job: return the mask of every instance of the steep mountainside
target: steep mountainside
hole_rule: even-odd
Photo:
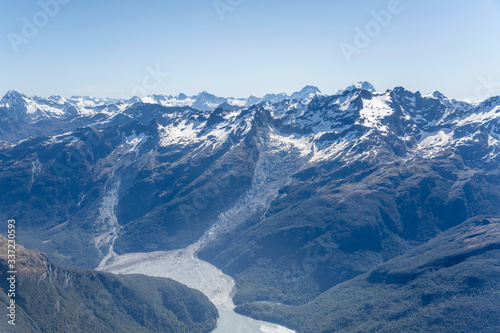
[[[307,304],[295,307],[276,305],[249,304],[241,306],[238,311],[258,318],[279,321],[301,332],[496,332],[500,326],[500,219],[483,217],[469,220],[439,235],[427,243],[415,248],[400,256],[380,265],[371,271],[334,287]]]
[[[5,332],[122,332],[210,332],[215,326],[218,314],[215,308],[203,294],[174,281],[167,279],[153,278],[140,275],[118,276],[92,271],[63,268],[51,263],[44,254],[26,249],[17,244],[16,270],[16,315],[16,326],[9,325],[5,319],[0,322],[0,331]],[[5,310],[9,302],[8,294],[7,238],[0,236],[0,303]]]
[[[313,155],[279,192],[264,213],[247,220],[236,229],[223,235],[200,252],[199,257],[212,262],[239,281],[239,290],[235,299],[236,303],[260,300],[297,304],[308,301],[336,284],[360,274],[453,226],[480,214],[500,214],[498,137],[500,112],[496,102],[488,101],[468,112],[460,108],[452,109],[437,98],[424,98],[400,89],[376,96],[364,90],[346,106],[337,101],[352,99],[352,95],[336,96],[322,101],[314,100],[301,114],[295,107],[276,122],[275,126],[290,133],[302,132],[301,138],[314,142]],[[331,123],[337,124],[331,132],[323,132]],[[281,112],[276,108],[269,113]],[[295,283],[282,283],[288,279]]]
[[[437,91],[426,96],[400,87],[379,93],[369,83],[358,83],[331,96],[322,95],[315,87],[307,87],[292,96],[270,95],[238,104],[204,93],[200,95],[211,108],[195,104],[169,105],[157,96],[128,101],[114,101],[116,108],[93,104],[87,110],[47,117],[37,111],[41,118],[23,117],[30,108],[16,104],[10,91],[0,115],[8,120],[0,126],[4,140],[0,147],[0,219],[15,215],[24,227],[19,239],[32,248],[46,252],[59,263],[93,268],[104,264],[117,254],[176,250],[196,243],[202,246],[196,256],[213,264],[235,279],[237,288],[234,301],[238,305],[264,306],[265,302],[299,306],[317,299],[324,293],[397,257],[471,218],[483,215],[500,218],[500,97],[494,97],[475,105],[447,98]],[[29,125],[45,133],[22,141],[5,139]],[[58,122],[49,132],[38,125],[40,121]]]

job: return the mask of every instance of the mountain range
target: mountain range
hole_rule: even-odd
[[[396,328],[417,327],[425,321],[426,331],[496,331],[499,321],[493,319],[484,323],[460,321],[459,328],[443,318],[452,313],[457,318],[469,311],[449,300],[466,295],[475,312],[488,306],[490,318],[498,317],[498,309],[489,309],[484,292],[493,291],[500,278],[497,273],[500,206],[500,96],[475,104],[451,99],[438,92],[426,95],[399,87],[378,93],[370,83],[360,82],[329,96],[310,85],[290,96],[283,94],[244,99],[220,98],[205,92],[193,97],[155,95],[127,100],[98,99],[82,97],[29,97],[11,90],[0,100],[0,219],[15,216],[23,226],[19,236],[24,245],[46,253],[55,263],[88,268],[104,267],[118,255],[178,250],[199,243],[196,257],[216,266],[236,281],[233,300],[240,313],[281,323],[300,332],[328,332],[345,329],[388,331]],[[481,261],[467,271],[458,268],[474,259],[459,233],[486,225],[485,238],[473,236]],[[381,314],[373,299],[391,299],[395,294],[405,298],[405,307]],[[367,321],[364,326],[354,326],[360,319],[352,314],[353,304],[365,306]],[[420,308],[430,305],[433,310],[447,306],[432,322]],[[469,288],[473,291],[444,290],[452,276],[462,281],[455,288]],[[441,257],[447,250],[456,253],[456,261]],[[420,301],[408,299],[410,289]],[[433,290],[428,284],[439,275]],[[477,268],[483,273],[470,273]]]
[[[44,98],[35,96],[30,97],[13,90],[7,92],[0,101],[0,106],[10,110],[9,114],[18,120],[27,120],[31,122],[44,119],[69,119],[80,116],[92,116],[100,113],[108,115],[113,115],[122,111],[134,104],[141,103],[156,104],[167,107],[190,107],[203,111],[213,111],[220,105],[226,103],[233,106],[245,107],[262,102],[278,102],[288,99],[302,100],[321,95],[320,91],[317,87],[307,86],[290,96],[285,93],[275,94],[268,94],[260,98],[253,96],[246,98],[228,98],[218,97],[205,91],[193,96],[188,96],[182,93],[176,96],[168,95],[150,95],[142,98],[135,96],[129,99],[96,98],[85,96],[74,96],[68,99],[60,96],[51,96]]]

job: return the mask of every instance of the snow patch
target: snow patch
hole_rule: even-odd
[[[164,127],[162,126],[159,128],[162,134],[160,142],[160,146],[165,147],[171,145],[188,145],[197,142],[197,135],[200,131],[200,129],[195,129],[193,121],[188,123],[188,121],[184,119],[181,123],[176,126],[175,124],[171,124]]]
[[[417,153],[422,156],[427,158],[431,158],[437,155],[445,149],[443,148],[451,142],[455,132],[445,133],[444,131],[440,131],[434,135],[430,135],[424,138],[416,147]]]
[[[391,101],[390,95],[387,94],[383,95],[375,95],[370,99],[363,99],[363,109],[361,109],[360,114],[362,122],[362,125],[370,128],[374,128],[384,133],[388,133],[388,127],[381,124],[381,120],[393,114],[394,110],[388,105],[392,102]]]
[[[137,135],[135,131],[134,130],[130,136],[123,136],[124,143],[130,146],[129,151],[130,152],[136,151],[141,145],[149,139],[149,136],[148,136],[144,133]]]
[[[497,106],[492,109],[488,111],[486,111],[474,113],[467,117],[463,119],[455,121],[455,125],[459,127],[462,126],[474,123],[478,123],[482,124],[486,122],[490,121],[496,118],[500,118],[500,106]]]

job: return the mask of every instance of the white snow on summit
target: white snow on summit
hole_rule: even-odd
[[[360,90],[366,90],[370,92],[375,93],[376,91],[373,85],[368,82],[364,81],[359,81],[343,89],[340,89],[337,93],[337,95],[340,95],[347,91]]]
[[[363,108],[360,112],[361,117],[363,121],[362,125],[368,127],[375,128],[382,132],[387,133],[388,129],[386,125],[381,125],[381,120],[386,117],[392,115],[394,111],[389,105],[391,101],[389,94],[382,95],[374,95],[371,100],[365,99],[363,101]]]

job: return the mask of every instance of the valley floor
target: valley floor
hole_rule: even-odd
[[[232,296],[234,292],[235,282],[230,276],[226,275],[214,266],[197,258],[195,254],[198,245],[194,244],[184,249],[165,252],[142,253],[126,254],[114,257],[100,264],[99,270],[105,271],[117,274],[141,274],[159,277],[170,278],[186,285],[191,288],[201,290],[217,308],[220,316],[217,327],[214,333],[246,332],[251,333],[291,333],[295,332],[282,326],[257,320],[237,314],[233,311],[234,307]]]

